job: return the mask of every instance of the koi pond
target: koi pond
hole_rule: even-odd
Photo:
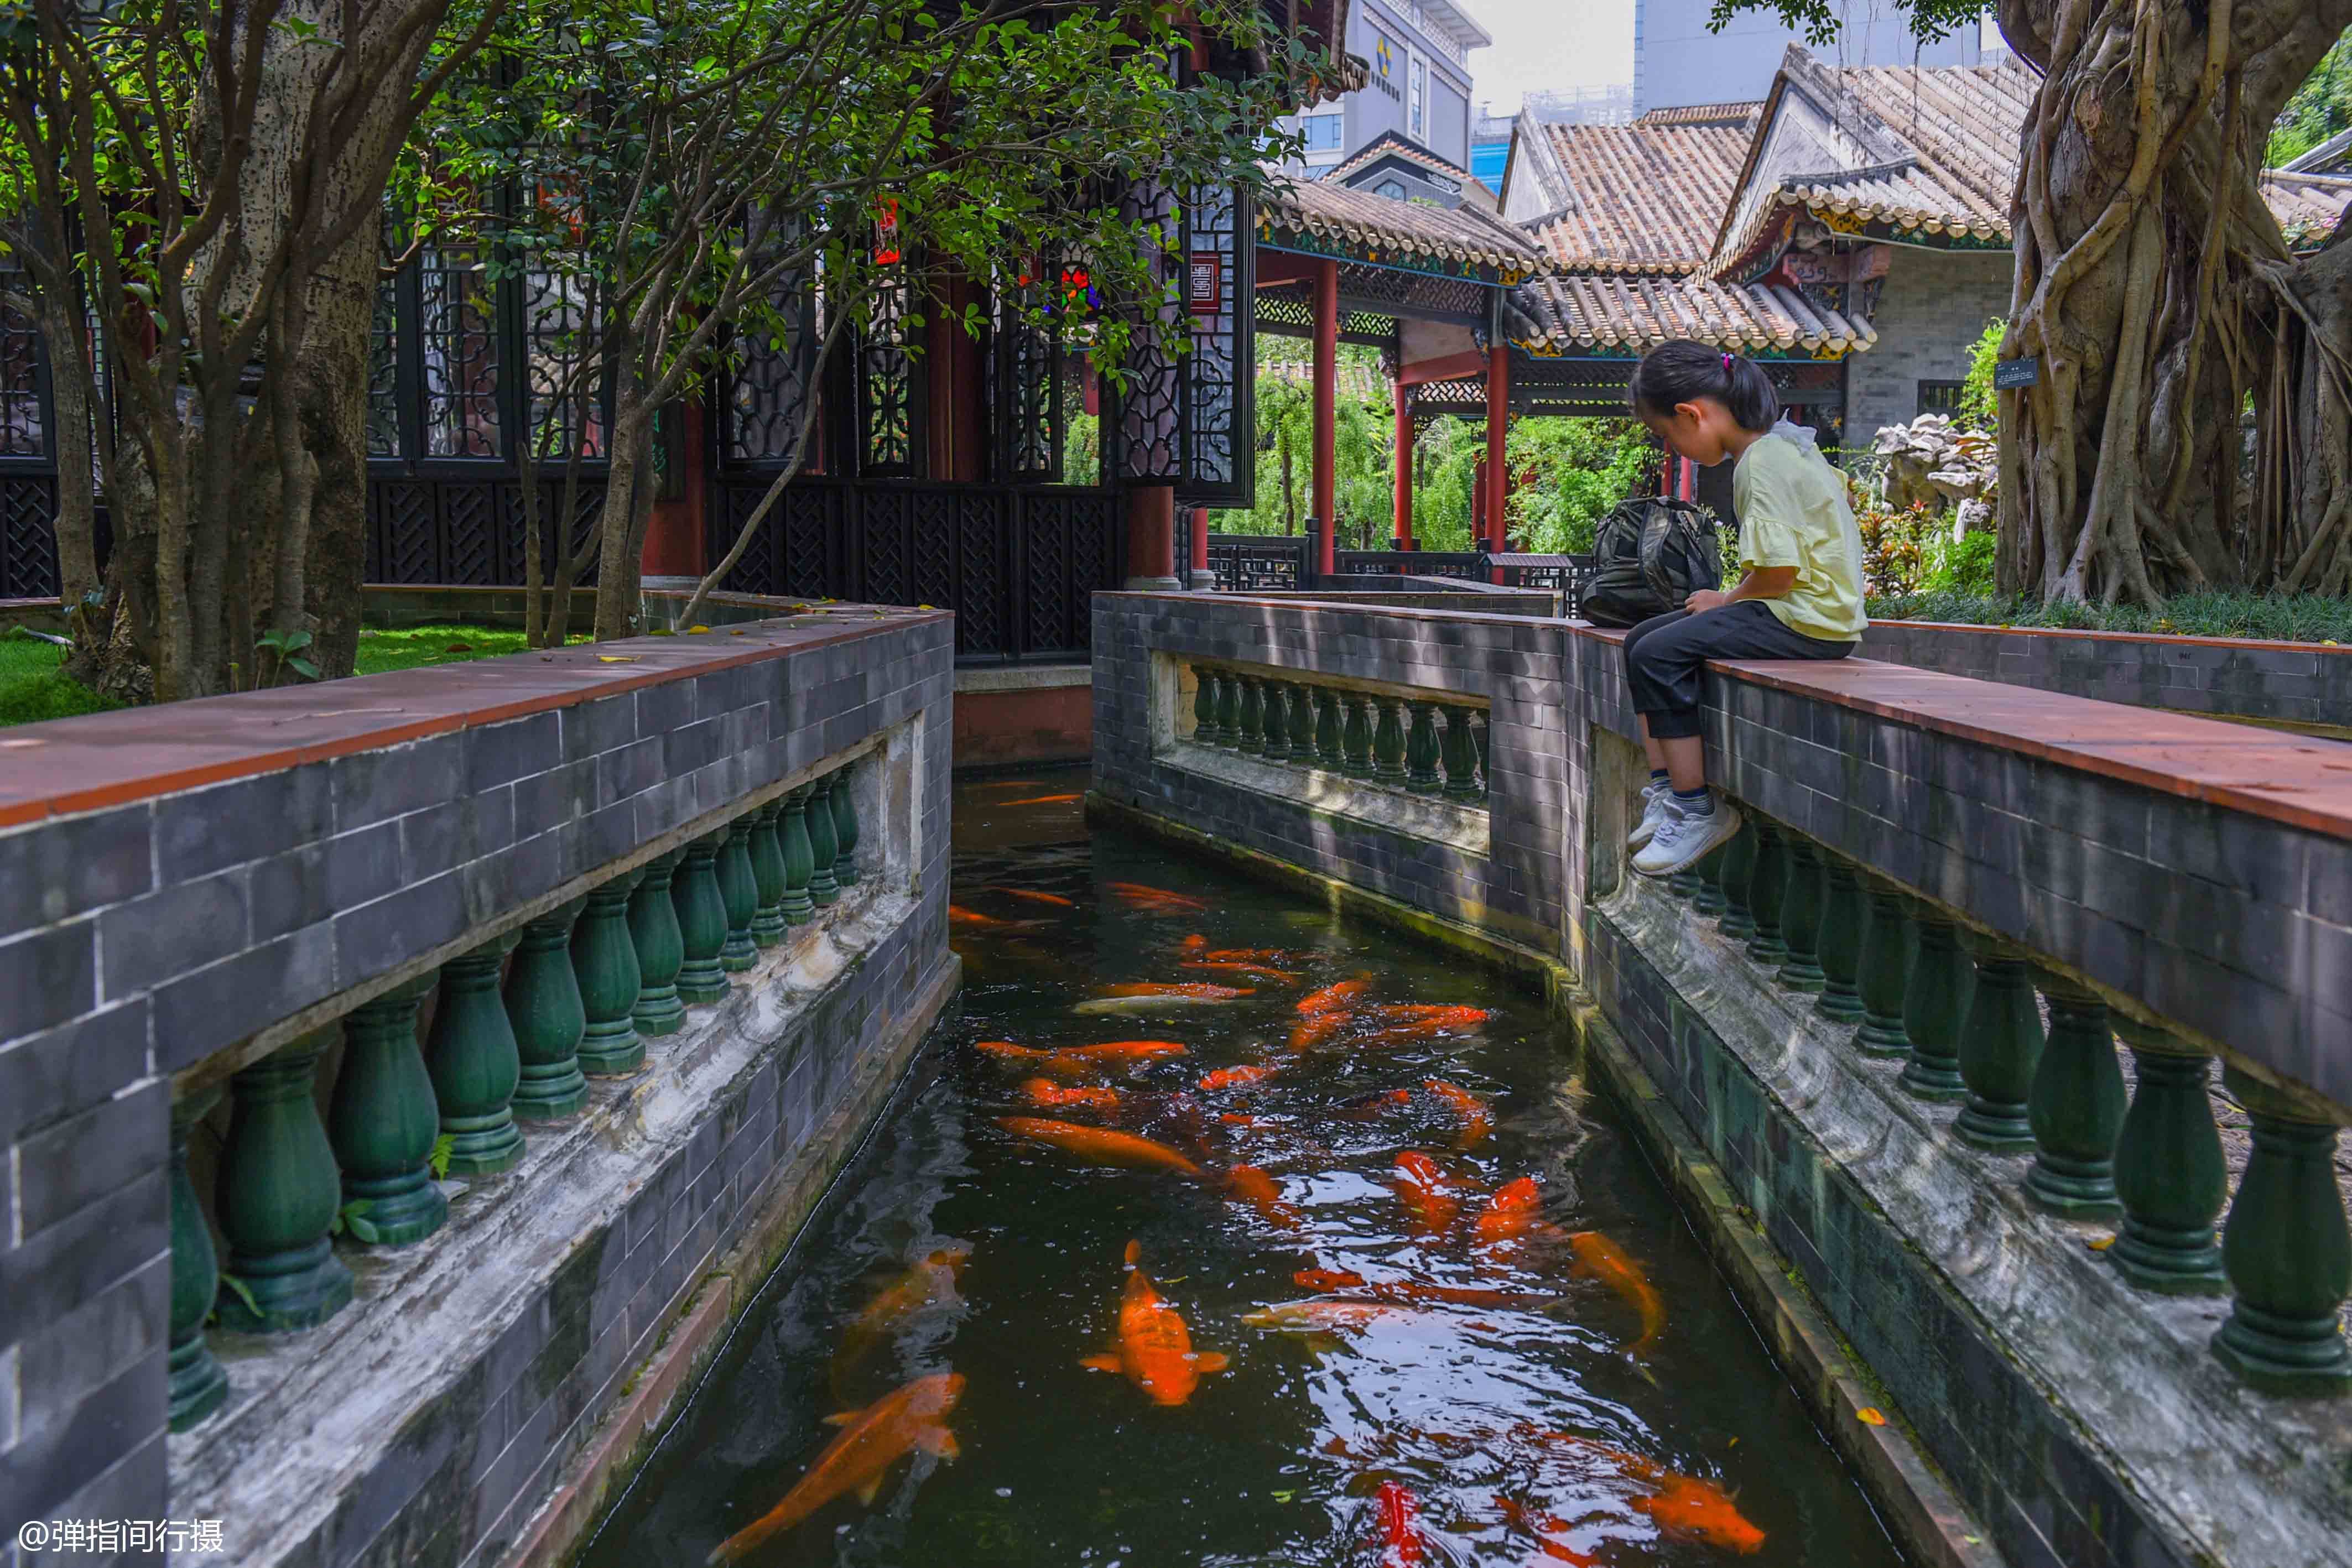
[[[1467,963],[1081,821],[1078,775],[967,782],[956,791],[954,942],[968,962],[960,1015],[942,1021],[860,1155],[847,1167],[677,1423],[581,1560],[593,1568],[728,1563],[879,1568],[1105,1568],[1756,1563],[1862,1568],[1901,1562],[1863,1493],[1814,1428],[1609,1103],[1588,1093],[1531,998]]]

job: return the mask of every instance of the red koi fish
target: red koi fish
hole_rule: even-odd
[[[1331,1116],[1356,1121],[1370,1121],[1396,1107],[1410,1104],[1412,1092],[1402,1088],[1363,1096],[1349,1101],[1328,1113]]]
[[[1200,1167],[1177,1151],[1165,1145],[1133,1134],[1057,1121],[1024,1117],[998,1118],[998,1125],[1016,1136],[1054,1146],[1090,1163],[1116,1166],[1167,1170],[1196,1177],[1202,1174]]]
[[[1346,1010],[1369,988],[1370,981],[1362,978],[1336,982],[1307,996],[1296,1004],[1296,1011],[1302,1017],[1310,1018]]]
[[[1122,1106],[1124,1098],[1117,1090],[1105,1086],[1066,1086],[1055,1084],[1050,1080],[1041,1077],[1025,1080],[1017,1089],[1024,1100],[1034,1105],[1051,1108],[1082,1107],[1096,1110],[1115,1112]]]
[[[1058,805],[1074,803],[1084,798],[1078,793],[1061,794],[1034,797],[999,802],[1001,806],[1013,807],[1051,804]]]
[[[1441,1236],[1451,1228],[1461,1210],[1462,1199],[1448,1189],[1454,1185],[1433,1159],[1419,1151],[1405,1151],[1395,1157],[1393,1188],[1411,1218],[1413,1235],[1425,1239]]]
[[[1314,1050],[1337,1036],[1347,1024],[1347,1014],[1335,1011],[1303,1019],[1293,1030],[1289,1038],[1289,1047],[1295,1053]]]
[[[1311,960],[1312,955],[1280,949],[1255,949],[1245,948],[1223,949],[1191,948],[1188,944],[1187,950],[1191,957],[1203,961],[1258,966],[1294,966]]]
[[[1293,1230],[1303,1228],[1305,1221],[1297,1209],[1283,1200],[1278,1187],[1265,1171],[1254,1166],[1243,1165],[1232,1167],[1226,1174],[1227,1186],[1232,1194],[1248,1204],[1277,1229]]]
[[[1200,1376],[1223,1371],[1230,1362],[1220,1353],[1200,1353],[1192,1350],[1188,1328],[1179,1312],[1160,1294],[1139,1265],[1139,1241],[1130,1240],[1125,1251],[1126,1281],[1118,1311],[1117,1352],[1083,1358],[1081,1364],[1092,1369],[1123,1374],[1160,1406],[1182,1406],[1196,1390]]]
[[[1475,1239],[1479,1250],[1491,1252],[1513,1248],[1522,1241],[1539,1217],[1542,1196],[1532,1176],[1520,1176],[1496,1191],[1475,1223]]]
[[[1538,1553],[1544,1560],[1569,1563],[1585,1568],[1601,1568],[1601,1560],[1548,1538],[1552,1534],[1572,1529],[1570,1521],[1548,1515],[1533,1515],[1524,1505],[1498,1493],[1494,1500],[1503,1511],[1505,1526],[1514,1531],[1537,1538]]]
[[[1105,997],[1129,998],[1150,998],[1179,997],[1207,1000],[1227,1000],[1253,994],[1252,988],[1226,987],[1204,982],[1178,982],[1174,983],[1133,982],[1107,985],[1097,988]]]
[[[1215,1070],[1203,1076],[1197,1086],[1203,1092],[1234,1087],[1247,1087],[1258,1084],[1274,1075],[1279,1070],[1272,1065],[1253,1065]]]
[[[1425,1080],[1423,1087],[1445,1104],[1462,1121],[1462,1129],[1457,1137],[1456,1148],[1465,1151],[1473,1149],[1488,1136],[1493,1128],[1493,1116],[1487,1102],[1446,1081]]]
[[[1381,1482],[1376,1502],[1383,1544],[1384,1564],[1409,1565],[1426,1563],[1429,1549],[1417,1522],[1418,1502],[1413,1493],[1392,1479]]]
[[[933,1306],[950,1307],[961,1304],[957,1287],[959,1273],[973,1250],[969,1244],[958,1242],[934,1251],[880,1291],[845,1331],[832,1364],[833,1384],[837,1393],[849,1383],[873,1350],[908,1319]]]
[[[1075,902],[1066,897],[1041,892],[1004,887],[992,887],[983,891],[1000,895],[1061,908],[1076,908]]]
[[[1279,984],[1295,984],[1304,977],[1296,971],[1287,971],[1255,964],[1234,961],[1212,961],[1203,959],[1183,961],[1178,966],[1183,969],[1238,974]]]
[[[1640,1265],[1604,1235],[1595,1231],[1572,1232],[1567,1239],[1578,1260],[1575,1273],[1593,1275],[1607,1283],[1638,1312],[1642,1325],[1642,1334],[1629,1349],[1637,1361],[1644,1356],[1663,1328],[1664,1318],[1663,1303]]]
[[[1143,913],[1164,915],[1205,914],[1211,910],[1208,903],[1201,898],[1127,882],[1113,882],[1106,884],[1106,890],[1129,907]]]
[[[1128,1040],[1091,1046],[1042,1050],[1003,1041],[977,1041],[973,1049],[1006,1064],[1066,1078],[1094,1076],[1115,1071],[1131,1071],[1154,1061],[1187,1055],[1187,1049],[1179,1042],[1161,1040]]]
[[[943,1422],[964,1391],[964,1376],[950,1373],[919,1378],[862,1410],[846,1412],[826,1418],[844,1428],[803,1477],[772,1511],[712,1550],[708,1561],[713,1564],[739,1560],[781,1531],[801,1522],[845,1492],[854,1492],[869,1506],[878,1493],[884,1475],[899,1458],[918,1450],[952,1460],[960,1453],[956,1440]]]
[[[1412,1043],[1442,1035],[1459,1033],[1486,1021],[1492,1016],[1488,1009],[1462,1006],[1388,1005],[1367,1009],[1352,1021],[1369,1031],[1357,1037],[1354,1043],[1366,1047]]]
[[[1696,1542],[1740,1554],[1753,1554],[1760,1550],[1766,1534],[1739,1513],[1732,1498],[1715,1483],[1696,1478],[1678,1475],[1669,1477],[1656,1495],[1633,1499],[1632,1507],[1649,1517],[1667,1537]]]
[[[974,929],[1004,928],[1013,926],[1014,923],[984,915],[959,905],[950,904],[947,912],[951,924]]]

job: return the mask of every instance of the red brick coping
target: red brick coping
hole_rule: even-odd
[[[596,698],[855,641],[879,628],[952,620],[951,612],[831,604],[822,612],[722,627],[705,632],[632,639],[47,721],[0,729],[0,828],[112,806],[581,704]]]

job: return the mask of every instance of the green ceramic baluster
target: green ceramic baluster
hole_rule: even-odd
[[[1241,722],[1244,695],[1239,677],[1232,672],[1220,672],[1217,744],[1228,749],[1238,749],[1242,742]]]
[[[845,888],[856,885],[859,880],[856,856],[860,839],[860,826],[856,814],[852,776],[856,765],[852,762],[836,772],[830,793],[836,850],[834,871],[837,885]]]
[[[1722,864],[1729,852],[1729,844],[1719,844],[1700,860],[1694,868],[1698,883],[1691,894],[1693,914],[1700,918],[1717,919],[1724,914],[1727,906],[1721,886]]]
[[[1969,1094],[1954,1125],[1955,1135],[1972,1146],[1998,1153],[2028,1152],[2035,1145],[2027,1104],[2043,1043],[2043,1030],[2028,969],[2022,959],[1991,940],[1977,936],[1971,944],[1976,958],[1976,983],[1959,1043],[1959,1068]]]
[[[451,1176],[484,1176],[509,1170],[521,1156],[525,1142],[511,1115],[511,1098],[520,1081],[520,1054],[499,993],[499,969],[516,937],[509,933],[442,965],[440,993],[427,1043],[426,1058],[440,1113],[440,1131],[454,1140],[446,1170]]]
[[[1916,954],[1902,1010],[1903,1030],[1912,1048],[1899,1082],[1915,1097],[1935,1101],[1965,1100],[1969,1089],[1960,1071],[1961,1043],[1976,986],[1975,970],[1960,943],[1958,925],[1933,912],[1929,905],[1911,905],[1916,936]]]
[[[1859,1023],[1864,1012],[1857,984],[1868,909],[1857,868],[1842,857],[1824,850],[1822,874],[1823,895],[1817,956],[1825,981],[1815,1010],[1838,1023]]]
[[[1198,665],[1192,667],[1197,683],[1193,710],[1196,726],[1192,738],[1200,745],[1215,745],[1220,738],[1217,721],[1217,674],[1213,670]]]
[[[312,1074],[323,1037],[314,1034],[296,1041],[231,1077],[231,1124],[216,1172],[215,1209],[228,1251],[222,1287],[213,1303],[223,1327],[237,1332],[282,1333],[308,1328],[326,1321],[352,1299],[352,1274],[333,1253],[329,1237],[341,1207],[340,1183],[333,1155],[313,1099]]]
[[[628,926],[640,967],[640,991],[631,1017],[640,1037],[662,1037],[677,1032],[684,1026],[686,1009],[676,984],[685,954],[674,898],[674,879],[683,857],[683,850],[673,850],[648,862],[629,903]]]
[[[1316,731],[1314,710],[1315,687],[1305,684],[1295,684],[1290,687],[1288,706],[1291,760],[1302,767],[1313,763]]]
[[[673,907],[680,930],[682,959],[676,984],[679,997],[687,1003],[712,1003],[724,999],[730,985],[719,959],[726,936],[726,914],[715,871],[719,846],[716,835],[708,834],[687,844],[673,881]],[[786,855],[788,888],[792,863],[790,815],[788,811]],[[788,919],[792,911],[788,891],[786,909]]]
[[[1259,753],[1269,761],[1286,761],[1290,755],[1290,728],[1286,708],[1291,690],[1288,683],[1268,680],[1261,682],[1263,706],[1263,744]]]
[[[814,906],[828,907],[838,900],[839,885],[834,868],[838,857],[838,845],[824,780],[820,780],[809,787],[806,818],[812,858],[808,892]]]
[[[587,1020],[578,1055],[582,1071],[593,1076],[615,1076],[635,1071],[646,1061],[646,1049],[632,1017],[642,989],[642,974],[629,930],[628,904],[642,873],[634,870],[613,878],[591,891],[574,929],[570,951]]]
[[[1757,931],[1748,895],[1752,885],[1758,835],[1753,822],[1744,825],[1723,848],[1718,872],[1718,886],[1723,907],[1717,925],[1720,935],[1735,942],[1744,942]]]
[[[404,984],[353,1010],[343,1022],[344,1049],[326,1121],[331,1146],[340,1167],[348,1237],[360,1244],[394,1246],[415,1242],[436,1232],[447,1219],[448,1202],[430,1174],[430,1159],[440,1124],[436,1092],[417,1038],[419,1007],[434,988],[430,974]]]
[[[1442,757],[1444,771],[1444,793],[1447,798],[1465,802],[1477,802],[1484,796],[1476,778],[1475,746],[1471,735],[1473,710],[1451,706],[1444,710],[1445,724]]]
[[[1378,713],[1373,735],[1374,777],[1377,781],[1392,785],[1402,784],[1408,776],[1404,760],[1406,747],[1402,700],[1394,697],[1381,696],[1371,699]]]
[[[805,786],[789,791],[785,799],[780,838],[784,873],[784,893],[781,908],[789,925],[806,925],[814,916],[814,904],[808,889],[814,864],[806,820],[810,788]]]
[[[2222,1248],[2225,1269],[2235,1296],[2231,1312],[2211,1343],[2215,1354],[2252,1386],[2273,1394],[2338,1394],[2352,1391],[2352,1362],[2339,1324],[2342,1303],[2352,1288],[2352,1243],[2334,1165],[2336,1125],[2315,1118],[2291,1095],[2228,1068],[2224,1083],[2252,1118],[2252,1148],[2225,1228]]]
[[[1747,896],[1755,931],[1744,946],[1748,956],[1767,967],[1776,968],[1790,956],[1781,925],[1790,864],[1787,836],[1778,824],[1759,817],[1755,821],[1755,859]]]
[[[1247,675],[1236,675],[1241,690],[1239,714],[1240,734],[1239,751],[1250,755],[1261,755],[1266,747],[1264,725],[1265,695],[1258,678]]]
[[[1316,737],[1316,762],[1318,767],[1330,771],[1341,771],[1344,767],[1339,694],[1331,687],[1317,687],[1314,694],[1317,720]]]
[[[2226,1285],[2214,1224],[2228,1197],[2228,1178],[2224,1155],[2210,1107],[2209,1057],[2167,1032],[2118,1016],[2114,1026],[2134,1054],[2136,1086],[2115,1153],[2115,1182],[2124,1212],[2120,1233],[2105,1256],[2136,1287],[2165,1294],[2219,1294]]]
[[[586,1027],[586,1016],[570,951],[573,929],[585,900],[574,900],[525,925],[509,965],[503,998],[518,1048],[521,1073],[512,1100],[512,1113],[520,1121],[550,1121],[574,1114],[585,1105],[589,1091],[577,1057]]]
[[[1437,727],[1437,710],[1435,705],[1423,700],[1408,704],[1411,718],[1407,752],[1408,776],[1407,788],[1415,794],[1436,795],[1444,788],[1438,770],[1441,747]]]
[[[220,1289],[217,1258],[201,1206],[186,1167],[189,1133],[220,1098],[214,1086],[173,1105],[171,1137],[172,1178],[170,1206],[172,1262],[168,1333],[168,1423],[173,1433],[188,1430],[224,1404],[228,1391],[227,1375],[205,1342],[204,1328]]]
[[[1345,712],[1342,740],[1345,775],[1351,779],[1369,779],[1373,776],[1371,701],[1360,694],[1349,693],[1341,695]]]
[[[1825,901],[1825,888],[1821,852],[1808,838],[1786,834],[1787,872],[1780,922],[1788,954],[1776,977],[1780,987],[1806,994],[1823,990],[1827,977],[1819,959],[1820,932]]]
[[[747,971],[757,963],[757,946],[750,929],[757,913],[758,893],[749,849],[749,822],[740,817],[726,827],[715,867],[728,928],[720,952],[721,968],[730,973]],[[829,805],[819,797],[819,805],[830,820]]]
[[[778,800],[762,805],[749,814],[751,825],[746,844],[755,888],[755,906],[749,930],[758,947],[772,947],[782,943],[790,929],[781,909],[784,885],[783,862],[776,827],[782,803]]]
[[[1896,1056],[1909,1054],[1912,1043],[1906,1030],[1905,1009],[1913,967],[1915,943],[1906,898],[1893,888],[1874,884],[1869,891],[1867,922],[1856,979],[1864,1018],[1854,1043],[1865,1054]]]
[[[2044,974],[2039,977],[2050,1008],[2049,1031],[2032,1081],[2028,1115],[2038,1154],[2024,1183],[2028,1196],[2043,1208],[2074,1218],[2113,1218],[2121,1213],[2114,1179],[2114,1154],[2126,1110],[2126,1094],[2103,999],[2059,976]]]

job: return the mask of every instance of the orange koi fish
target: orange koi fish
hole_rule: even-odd
[[[1178,997],[1223,1001],[1254,994],[1250,988],[1234,988],[1202,982],[1179,982],[1173,983],[1134,982],[1107,985],[1097,988],[1106,997],[1129,998]]]
[[[1414,1235],[1425,1239],[1441,1236],[1452,1228],[1462,1207],[1462,1199],[1447,1189],[1453,1185],[1433,1158],[1417,1151],[1407,1151],[1395,1156],[1393,1188],[1411,1218]]]
[[[1463,1125],[1456,1143],[1457,1148],[1466,1151],[1474,1148],[1490,1134],[1493,1124],[1493,1116],[1487,1102],[1447,1081],[1426,1080],[1423,1087],[1448,1106],[1462,1122]]]
[[[1360,1097],[1345,1103],[1329,1113],[1332,1116],[1359,1121],[1370,1121],[1395,1107],[1409,1104],[1412,1099],[1411,1092],[1402,1088]]]
[[[1106,1111],[1118,1111],[1123,1103],[1123,1096],[1117,1090],[1105,1086],[1066,1086],[1055,1084],[1050,1080],[1041,1077],[1025,1080],[1017,1090],[1027,1103],[1043,1107],[1059,1108],[1078,1107]]]
[[[1523,1240],[1540,1215],[1541,1193],[1533,1176],[1520,1176],[1496,1191],[1475,1223],[1475,1246],[1486,1251],[1513,1247]]]
[[[1032,797],[1020,800],[998,802],[1000,806],[1012,807],[1053,804],[1058,805],[1076,802],[1083,798],[1078,792],[1063,794]]]
[[[964,1391],[965,1377],[950,1373],[919,1378],[865,1408],[827,1417],[827,1422],[844,1428],[820,1455],[811,1469],[771,1511],[713,1549],[707,1561],[715,1564],[738,1560],[782,1531],[799,1523],[844,1493],[854,1492],[867,1505],[877,1496],[884,1475],[899,1458],[918,1450],[951,1461],[961,1450],[944,1421]]]
[[[1252,1065],[1216,1070],[1203,1076],[1197,1086],[1203,1092],[1232,1087],[1245,1087],[1257,1084],[1271,1077],[1279,1070],[1274,1065]]]
[[[1376,1503],[1383,1543],[1383,1564],[1412,1565],[1427,1561],[1427,1546],[1417,1523],[1418,1503],[1413,1493],[1391,1479],[1380,1483]]]
[[[973,1250],[969,1244],[958,1242],[934,1251],[879,1291],[846,1329],[833,1362],[831,1375],[837,1394],[875,1348],[905,1321],[932,1306],[951,1307],[961,1304],[957,1288],[960,1272]]]
[[[1204,935],[1195,933],[1185,936],[1180,945],[1185,951],[1196,953],[1205,952],[1208,947],[1208,940]]]
[[[1317,1355],[1339,1348],[1341,1334],[1360,1333],[1381,1322],[1418,1322],[1428,1315],[1412,1308],[1391,1302],[1327,1299],[1276,1303],[1244,1314],[1242,1321],[1247,1325],[1300,1336]]]
[[[951,904],[947,912],[951,924],[977,929],[1007,927],[1014,924]]]
[[[1004,887],[992,887],[983,891],[1001,895],[1062,908],[1076,908],[1075,901],[1066,897],[1041,892]]]
[[[1664,1318],[1663,1303],[1640,1265],[1606,1237],[1596,1231],[1572,1232],[1567,1239],[1579,1261],[1575,1272],[1591,1274],[1602,1280],[1640,1313],[1643,1333],[1630,1349],[1637,1361],[1643,1356],[1663,1328]]]
[[[1289,1039],[1290,1049],[1296,1053],[1310,1051],[1323,1044],[1340,1032],[1347,1023],[1347,1015],[1343,1012],[1334,1011],[1307,1018],[1294,1027]]]
[[[1370,980],[1360,978],[1333,983],[1301,999],[1295,1007],[1299,1016],[1310,1018],[1343,1011],[1369,988]]]
[[[1042,1050],[1003,1041],[978,1041],[973,1049],[1000,1061],[1060,1077],[1076,1078],[1122,1071],[1131,1071],[1153,1061],[1187,1055],[1187,1049],[1179,1042],[1161,1040],[1128,1040],[1091,1046]]]
[[[1127,882],[1113,882],[1106,884],[1106,890],[1129,906],[1141,912],[1165,915],[1209,913],[1210,905],[1202,898]]]
[[[1116,1353],[1085,1357],[1081,1364],[1088,1368],[1123,1374],[1161,1406],[1186,1404],[1197,1387],[1199,1376],[1223,1371],[1230,1363],[1223,1354],[1193,1352],[1187,1325],[1176,1309],[1160,1295],[1139,1265],[1139,1241],[1130,1239],[1125,1252],[1126,1281],[1118,1311],[1118,1347]]]
[[[1571,1522],[1549,1515],[1534,1515],[1514,1500],[1497,1493],[1495,1501],[1503,1511],[1505,1526],[1512,1531],[1537,1537],[1538,1554],[1545,1560],[1569,1563],[1585,1568],[1601,1568],[1601,1560],[1552,1540],[1549,1536],[1572,1528]]]
[[[1304,1228],[1304,1219],[1296,1207],[1284,1201],[1277,1186],[1265,1171],[1254,1166],[1242,1165],[1232,1167],[1226,1174],[1227,1186],[1233,1195],[1252,1206],[1268,1222],[1279,1229],[1295,1230]]]
[[[1091,1163],[1118,1166],[1165,1169],[1193,1176],[1202,1175],[1200,1167],[1177,1151],[1154,1141],[1126,1133],[1036,1118],[998,1118],[998,1124],[1016,1136],[1056,1147]]]
[[[1367,1047],[1413,1042],[1471,1029],[1492,1016],[1488,1009],[1460,1006],[1391,1005],[1369,1009],[1353,1020],[1370,1031],[1356,1038],[1355,1044]]]
[[[1266,948],[1263,949],[1193,949],[1187,946],[1192,956],[1204,961],[1258,966],[1293,966],[1311,960],[1312,955],[1280,949]]]
[[[1732,1498],[1717,1484],[1695,1477],[1670,1476],[1658,1494],[1632,1500],[1632,1507],[1649,1517],[1667,1537],[1696,1542],[1741,1554],[1753,1554],[1761,1549],[1766,1534],[1739,1513]]]
[[[1318,1267],[1296,1271],[1293,1276],[1294,1282],[1302,1287],[1324,1292],[1363,1286],[1366,1282],[1361,1275],[1350,1270],[1333,1270]]]
[[[1181,963],[1180,967],[1186,969],[1239,974],[1280,984],[1297,983],[1304,977],[1297,972],[1277,969],[1255,964],[1235,961],[1189,960]]]

